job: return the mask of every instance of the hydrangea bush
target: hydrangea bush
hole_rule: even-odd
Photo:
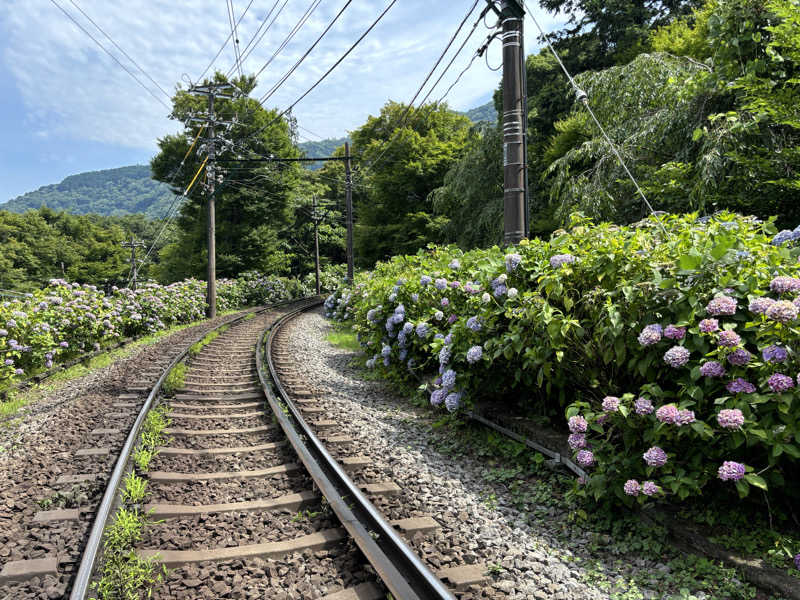
[[[592,223],[576,215],[568,231],[558,230],[549,241],[523,241],[517,248],[462,251],[454,247],[431,247],[413,256],[397,257],[356,278],[355,286],[339,288],[326,302],[326,312],[334,319],[351,320],[368,357],[367,365],[394,377],[423,378],[433,404],[451,412],[480,401],[525,404],[531,411],[562,419],[577,461],[588,475],[576,488],[577,493],[601,499],[610,496],[629,503],[655,497],[686,498],[712,486],[746,495],[752,486],[797,494],[797,460],[800,456],[800,407],[797,399],[800,272],[795,240],[776,240],[772,223],[722,212],[712,218],[690,215],[661,217],[661,225],[651,219],[626,227]]]
[[[175,325],[187,323],[203,318],[207,306],[205,300],[206,282],[191,279],[164,286],[152,283],[145,284],[136,290],[114,288],[109,296],[94,286],[54,279],[43,289],[22,298],[0,303],[0,389],[31,374],[51,368],[57,363],[125,338],[153,333]],[[223,311],[249,305],[267,304],[308,294],[306,290],[295,281],[265,276],[257,273],[247,273],[235,280],[220,280],[218,288],[218,308]]]

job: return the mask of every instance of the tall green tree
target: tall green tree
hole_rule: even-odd
[[[460,156],[467,142],[471,126],[469,119],[451,110],[445,105],[428,104],[408,111],[406,105],[390,101],[383,107],[379,116],[370,116],[365,124],[352,133],[354,147],[366,172],[361,180],[367,187],[366,199],[356,206],[358,221],[355,232],[356,258],[360,264],[369,265],[394,254],[414,252],[428,243],[441,240],[441,229],[446,220],[433,215],[433,204],[430,193],[442,183],[445,174]]]
[[[234,147],[219,157],[222,178],[216,187],[217,274],[222,277],[232,277],[241,272],[254,269],[277,274],[287,274],[290,269],[290,253],[279,234],[292,223],[291,196],[301,174],[301,167],[292,163],[276,163],[260,164],[236,162],[236,157],[257,158],[271,155],[284,158],[296,158],[301,154],[291,139],[287,122],[278,116],[278,111],[262,108],[255,99],[244,96],[233,100],[216,99],[215,112],[219,120],[237,121],[227,132],[216,131],[234,142]],[[161,276],[162,280],[174,280],[189,276],[205,277],[206,263],[207,195],[201,180],[180,207],[177,240],[163,249]],[[180,167],[181,161],[199,132],[200,124],[194,123],[182,133],[166,136],[158,141],[160,152],[150,161],[155,179],[171,183],[175,193],[180,195],[200,168],[204,155],[196,149],[188,155],[184,168]],[[172,117],[185,122],[193,114],[205,114],[207,98],[191,96],[186,90],[179,90],[173,99]],[[246,95],[257,85],[253,77],[244,76],[231,81]],[[228,81],[218,72],[212,81],[219,83]]]

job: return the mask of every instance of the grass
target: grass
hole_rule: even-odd
[[[189,351],[189,356],[193,357],[199,354],[204,347],[208,345],[216,339],[223,333],[229,329],[230,325],[225,325],[208,333],[204,338],[192,345]]]
[[[171,421],[169,417],[170,408],[166,405],[160,405],[149,412],[146,417],[141,431],[140,442],[133,454],[133,459],[135,464],[139,471],[143,473],[148,470],[151,460],[157,456],[159,451],[158,448],[166,443],[166,439],[162,432],[169,426]]]
[[[336,323],[332,325],[332,330],[326,336],[327,341],[336,347],[355,352],[360,352],[361,348],[357,340],[355,333],[349,325],[345,324]]]
[[[163,394],[168,397],[174,396],[175,392],[184,386],[187,367],[185,363],[181,362],[171,369],[164,381],[162,387]]]

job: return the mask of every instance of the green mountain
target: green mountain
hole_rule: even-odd
[[[494,123],[497,121],[498,116],[492,99],[485,104],[471,109],[461,114],[463,114],[469,118],[473,123],[477,123],[483,121]]]
[[[320,141],[309,141],[298,144],[298,147],[305,152],[306,157],[326,157],[331,156],[335,149],[343,145],[349,139],[344,137],[333,139],[324,139]],[[304,163],[306,167],[312,170],[316,170],[322,167],[323,162],[316,162],[314,163]]]
[[[20,213],[46,206],[57,211],[64,211],[74,214],[98,214],[108,216],[119,216],[140,213],[152,218],[161,218],[165,213],[174,196],[166,185],[151,179],[150,166],[134,165],[118,168],[84,173],[68,176],[60,183],[41,187],[0,205],[1,210]]]

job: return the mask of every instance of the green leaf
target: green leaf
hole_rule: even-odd
[[[739,494],[740,498],[744,498],[748,495],[750,490],[748,484],[743,480],[739,480],[735,482],[737,490]]]
[[[747,474],[743,477],[749,484],[764,490],[767,490],[768,488],[766,481],[761,477],[755,474]]]

